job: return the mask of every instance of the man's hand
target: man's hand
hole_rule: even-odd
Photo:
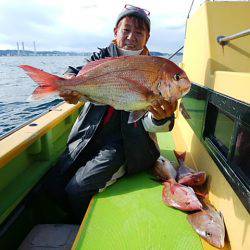
[[[164,100],[160,101],[162,102],[157,102],[157,103],[149,107],[148,110],[152,113],[152,117],[157,120],[161,120],[165,119],[169,117],[173,114],[177,107],[177,101],[173,103],[170,103]]]
[[[61,97],[67,102],[71,104],[77,104],[81,96],[78,92],[74,91],[66,90],[62,91],[60,91],[59,96]],[[64,74],[64,78],[66,79],[70,79],[76,77],[76,75],[72,73],[67,73],[69,74]]]
[[[66,91],[61,91],[59,94],[60,98],[61,97],[67,102],[71,104],[77,104],[81,96],[78,92],[74,91],[64,90]]]

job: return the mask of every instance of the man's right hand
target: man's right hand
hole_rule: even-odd
[[[59,96],[61,97],[67,102],[71,104],[77,104],[81,96],[78,92],[69,90],[62,90],[61,92],[60,90]],[[66,79],[70,79],[76,77],[76,75],[71,73],[69,74],[65,74],[64,77]]]

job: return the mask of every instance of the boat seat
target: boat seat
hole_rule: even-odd
[[[18,249],[21,250],[35,250],[60,249],[64,250],[71,249],[73,243],[79,228],[79,226],[77,225],[59,224],[39,224],[34,227],[27,236],[22,243]]]

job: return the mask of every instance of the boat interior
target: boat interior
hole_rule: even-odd
[[[71,217],[45,193],[44,184],[49,173],[65,149],[68,135],[84,104],[71,105],[64,103],[1,138],[0,143],[0,249],[7,249],[83,249],[217,249],[205,241],[196,233],[188,222],[186,213],[166,206],[162,201],[162,184],[154,181],[152,173],[146,172],[122,178],[102,192],[93,197],[81,225],[75,225]],[[208,179],[206,184],[210,202],[223,215],[226,231],[225,245],[223,249],[250,249],[250,90],[250,38],[249,34],[250,14],[250,1],[218,2],[205,1],[187,21],[182,66],[192,83],[191,91],[178,103],[174,129],[167,133],[158,133],[157,137],[162,155],[172,161],[176,161],[173,150],[186,151],[186,164],[194,169],[206,172]],[[225,42],[219,39],[248,30],[248,34]]]

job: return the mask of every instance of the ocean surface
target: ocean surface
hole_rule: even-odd
[[[63,101],[57,96],[52,96],[39,101],[29,101],[27,100],[37,86],[37,84],[26,75],[23,70],[18,67],[20,65],[25,64],[33,66],[53,74],[62,75],[69,65],[75,67],[77,66],[84,65],[86,62],[85,58],[81,56],[26,56],[24,57],[20,56],[18,57],[0,57],[0,138],[9,133],[23,124],[34,119],[40,115],[46,112]],[[182,60],[181,56],[177,56],[172,59],[175,63],[178,63]]]

